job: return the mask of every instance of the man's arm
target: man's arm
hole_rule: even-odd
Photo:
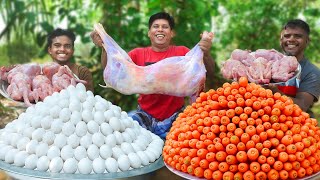
[[[101,59],[101,65],[103,70],[106,66],[107,62],[107,54],[102,44],[103,44],[103,42],[101,38],[97,32],[96,31],[92,31],[90,35],[92,40],[95,45],[102,48]]]
[[[214,60],[211,55],[210,52],[210,51],[212,44],[213,34],[211,31],[209,34],[210,39],[206,38],[202,38],[199,43],[199,47],[200,47],[204,54],[203,59],[205,67],[207,71],[206,76],[206,84],[210,84],[207,82],[210,82],[211,78],[215,77],[214,76],[214,72],[215,64]],[[202,33],[200,36],[202,37]],[[208,87],[211,88],[213,87]]]
[[[307,111],[313,103],[314,101],[314,96],[309,93],[305,92],[298,92],[295,97],[290,97],[294,102],[296,104],[304,111]],[[276,87],[278,86],[273,85],[269,85],[268,88],[274,93],[278,92],[279,93],[282,95],[285,95]]]
[[[104,48],[102,48],[101,59],[101,64],[103,70],[106,66],[107,64],[107,54]]]

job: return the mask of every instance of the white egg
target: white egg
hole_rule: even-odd
[[[114,115],[113,110],[108,110],[104,112],[105,121],[108,122],[109,122],[109,121],[113,116],[114,118]]]
[[[83,110],[87,110],[91,112],[93,109],[94,103],[90,101],[86,101],[82,103],[82,106]]]
[[[53,118],[58,118],[61,110],[62,110],[60,106],[57,105],[53,106],[53,107],[49,109],[50,113],[50,116]]]
[[[32,127],[27,127],[29,128],[24,129],[23,134],[23,136],[28,137],[30,140],[32,137],[32,132],[36,129]]]
[[[85,88],[84,84],[80,83],[77,83],[76,88],[78,91],[84,91],[85,93],[86,90],[86,86]]]
[[[111,146],[110,146],[106,144],[105,144],[101,146],[99,150],[100,154],[100,156],[104,159],[106,159],[112,156],[112,150]]]
[[[26,150],[26,146],[30,141],[31,140],[27,137],[22,137],[17,143],[17,148],[21,151],[22,151]]]
[[[37,162],[37,170],[42,171],[47,171],[49,167],[50,161],[48,157],[47,156],[43,156],[39,158]]]
[[[129,170],[130,166],[129,159],[127,155],[122,155],[118,158],[117,162],[118,162],[119,169],[122,171],[126,171]]]
[[[11,163],[9,164],[13,163],[15,155],[20,151],[17,149],[10,149],[6,154],[4,160],[5,158],[6,163]]]
[[[66,145],[67,141],[67,137],[63,134],[57,134],[54,141],[54,145],[56,146],[60,149],[64,146]]]
[[[93,106],[96,102],[96,99],[92,96],[88,96],[86,100],[86,102],[90,103],[92,106],[93,108]]]
[[[64,124],[62,128],[62,133],[67,136],[69,136],[74,133],[76,128],[75,129],[75,125],[71,122],[69,121],[65,123]]]
[[[124,153],[128,155],[130,153],[135,152],[133,148],[130,143],[126,142],[124,142],[121,144],[121,148]]]
[[[42,118],[41,121],[41,127],[46,130],[49,129],[50,129],[51,125],[52,121],[53,123],[53,118],[50,116],[46,116]]]
[[[35,154],[37,147],[39,144],[37,140],[29,140],[31,141],[27,143],[26,146],[26,151],[30,154]]]
[[[142,147],[136,143],[131,143],[131,145],[133,148],[135,152],[142,151],[143,151]]]
[[[8,152],[12,149],[14,149],[11,145],[7,145],[5,146],[0,149],[0,159],[4,161],[5,161],[5,157],[7,153]]]
[[[118,159],[121,155],[125,155],[125,154],[122,150],[122,149],[117,146],[116,146],[112,148],[112,157],[116,159]]]
[[[143,135],[139,135],[136,140],[137,141],[142,144],[143,144],[144,147],[147,147],[149,144],[150,143],[148,139],[146,139],[148,138]]]
[[[78,111],[72,111],[72,113],[70,117],[70,122],[71,122],[75,125],[77,125],[78,122],[82,120],[82,117],[80,112]]]
[[[130,118],[122,118],[122,123],[124,124],[125,128],[132,128],[133,126],[133,120]]]
[[[86,148],[85,148],[82,146],[78,146],[74,151],[74,156],[76,160],[80,161],[82,159],[87,157],[87,153]]]
[[[142,128],[140,132],[141,132],[141,136],[142,134],[147,141],[148,143],[149,144],[152,140],[151,132],[148,130],[144,128]]]
[[[87,97],[93,97],[94,99],[94,95],[92,91],[87,91],[86,94],[87,92]]]
[[[140,149],[144,151],[145,149],[146,151],[147,146],[142,142],[138,140],[135,140],[134,143],[138,145],[138,146],[142,148]]]
[[[93,121],[89,121],[87,124],[88,130],[89,133],[93,134],[99,132],[99,124],[97,122]]]
[[[83,121],[79,121],[76,126],[76,128],[75,133],[78,135],[76,136],[82,137],[86,135],[87,133],[87,124]]]
[[[120,145],[123,143],[123,139],[122,134],[118,131],[114,131],[113,134],[114,134],[116,138],[116,142],[119,146]]]
[[[104,124],[103,122],[100,126],[100,130],[101,132],[104,136],[108,136],[108,135],[113,133],[113,130],[109,124],[104,122]]]
[[[103,134],[99,132],[97,132],[92,135],[92,140],[93,144],[94,144],[99,147],[100,147],[104,144],[105,136],[103,136]]]
[[[69,90],[63,89],[59,92],[60,97],[63,98],[69,98],[70,95],[68,91]]]
[[[118,118],[119,120],[121,117],[121,111],[117,110],[113,110],[114,117]]]
[[[31,118],[31,126],[36,129],[37,128],[41,127],[41,117],[39,116],[35,116]]]
[[[92,110],[89,110],[84,108],[84,110],[82,112],[82,117],[83,121],[85,121],[87,123],[91,121],[92,119],[93,121],[93,117]]]
[[[134,168],[139,168],[141,167],[141,163],[142,163],[140,158],[139,157],[136,153],[129,153],[128,156],[130,164],[131,167]]]
[[[105,139],[105,144],[109,145],[110,147],[114,147],[115,146],[117,142],[116,138],[114,134],[109,134]]]
[[[131,143],[133,141],[129,134],[126,132],[122,132],[122,136],[125,143],[126,142]]]
[[[93,97],[97,100],[95,101],[99,101],[103,99],[100,95],[96,95]]]
[[[65,98],[59,100],[58,104],[62,109],[70,107],[69,106],[69,97],[65,97]]]
[[[33,106],[31,106],[26,109],[26,113],[31,114],[33,114],[35,111],[35,107]]]
[[[64,108],[60,111],[59,115],[59,119],[60,119],[64,122],[66,122],[70,120],[71,115],[71,111],[67,108]]]
[[[94,114],[94,121],[98,123],[100,126],[105,120],[105,119],[103,111],[96,111]]]
[[[84,158],[80,160],[78,164],[78,169],[81,174],[90,174],[92,170],[93,166],[92,168],[92,162],[91,160],[87,158]]]
[[[49,149],[48,144],[44,143],[40,143],[37,147],[36,150],[36,154],[38,157],[45,156],[47,154],[48,150]]]
[[[82,105],[80,101],[81,100],[75,99],[70,99],[69,110],[72,112],[76,111],[81,112],[82,110]]]
[[[80,101],[81,102],[85,102],[87,97],[87,93],[84,91],[78,91],[78,94],[77,94]]]
[[[15,156],[14,161],[14,165],[21,167],[23,167],[25,165],[25,161],[28,156],[28,153],[25,151],[22,151],[18,152]]]
[[[48,145],[52,145],[54,141],[55,137],[55,134],[51,131],[47,131],[43,136],[42,141],[48,144]]]
[[[69,145],[65,145],[61,150],[61,158],[64,160],[66,160],[73,157],[74,155],[74,149]]]
[[[62,120],[60,119],[56,119],[52,122],[51,127],[51,131],[56,134],[60,133],[62,130],[63,124],[64,124]]]
[[[12,133],[10,132],[6,132],[2,134],[4,135],[2,137],[4,138],[0,138],[4,140],[1,140],[5,143],[3,144],[10,145],[11,145]]]
[[[109,157],[111,158],[108,158],[105,162],[106,167],[107,171],[111,173],[113,172],[117,172],[118,170],[118,165],[117,161],[113,158]]]
[[[32,139],[39,141],[38,142],[42,141],[42,138],[46,131],[44,130],[46,129],[40,128],[36,129],[32,134]]]
[[[67,140],[67,144],[69,145],[73,148],[74,148],[78,147],[80,143],[80,138],[75,134],[73,134],[69,136]]]
[[[35,154],[32,154],[28,156],[25,161],[25,168],[34,170],[37,166],[38,158]]]
[[[68,93],[71,95],[75,93],[76,89],[76,87],[72,85],[69,85],[67,88]]]
[[[47,96],[43,101],[44,104],[48,106],[46,107],[50,107],[56,104],[56,102],[55,98],[54,98],[51,96]]]
[[[90,160],[93,160],[99,157],[100,152],[98,147],[94,144],[92,144],[88,147],[87,152],[87,154]]]
[[[99,157],[99,158],[94,159],[92,164],[93,168],[93,171],[98,174],[104,173],[106,169],[105,164],[105,160],[103,160],[103,159]]]
[[[151,151],[148,150],[144,151],[144,152],[148,158],[150,163],[153,163],[156,159],[156,155]]]
[[[87,149],[92,143],[92,135],[88,134],[84,135],[86,136],[81,137],[80,141],[80,145],[86,148]]]
[[[155,154],[156,159],[158,159],[160,156],[162,152],[162,148],[160,147],[161,148],[155,147],[153,147],[149,146],[146,150],[150,151],[154,154]]]
[[[94,106],[94,108],[98,111],[102,112],[106,111],[107,107],[103,102],[99,101],[97,101]]]
[[[20,134],[24,134],[23,133],[25,129],[30,127],[30,125],[23,122],[24,123],[19,123],[15,126],[16,128],[16,132]]]
[[[127,132],[130,136],[132,139],[133,140],[135,140],[137,136],[136,135],[134,131],[133,132],[132,128],[126,128],[125,132]]]
[[[121,111],[121,116],[119,116],[123,119],[129,118],[128,117],[128,116],[127,112],[123,111]]]
[[[63,172],[66,173],[74,174],[77,170],[78,166],[78,161],[73,158],[70,158],[66,160],[63,165]]]
[[[142,151],[139,151],[135,153],[139,156],[139,158],[141,159],[141,163],[144,167],[145,166],[149,165],[149,159],[147,155]]]
[[[111,117],[109,121],[110,126],[111,126],[114,131],[119,131],[121,127],[121,124],[119,123],[121,123],[118,118],[114,117]]]
[[[60,157],[56,157],[52,159],[49,165],[49,168],[50,172],[57,173],[59,173],[62,169],[64,164],[62,159]]]
[[[60,157],[61,153],[59,148],[58,147],[53,145],[54,146],[50,146],[49,150],[48,148],[47,157],[50,159],[52,159],[56,157]]]

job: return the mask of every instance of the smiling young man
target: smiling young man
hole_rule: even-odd
[[[94,91],[93,86],[93,82],[92,75],[90,71],[87,67],[83,66],[80,66],[76,64],[71,62],[71,58],[73,57],[74,51],[74,47],[75,35],[72,31],[58,28],[56,29],[47,36],[48,53],[49,53],[52,59],[52,60],[60,65],[67,65],[75,75],[79,77],[79,79],[84,80],[88,83],[85,84],[87,90]]]
[[[160,12],[153,15],[149,18],[149,29],[148,34],[151,44],[149,47],[135,48],[128,53],[134,63],[140,66],[147,66],[151,64],[156,63],[166,58],[174,56],[184,56],[189,51],[188,47],[171,45],[171,40],[174,36],[174,25],[175,27],[174,19],[168,13]],[[138,121],[141,126],[160,136],[161,138],[165,138],[166,134],[169,130],[178,113],[181,112],[184,106],[184,97],[179,97],[160,94],[140,94],[138,100],[138,110],[131,116],[134,120]],[[212,43],[210,40],[202,40],[199,42],[199,46],[204,53],[204,62],[207,72],[207,77],[213,77],[214,67],[214,62],[210,54],[210,50]],[[102,40],[95,31],[90,34],[93,41],[97,46],[102,47]],[[103,48],[102,49],[101,62],[103,69],[106,65],[107,61],[107,55]],[[209,34],[213,37],[213,32]]]
[[[304,52],[310,42],[309,33],[310,35],[310,30],[309,25],[305,22],[299,19],[294,19],[296,20],[291,20],[286,23],[281,32],[280,39],[280,44],[285,54],[291,56],[295,56],[301,66],[301,72],[299,88],[295,90],[295,95],[291,95],[295,103],[299,105],[302,110],[308,112],[312,118],[313,114],[310,110],[314,102],[318,101],[320,94],[320,70],[306,58]],[[271,89],[275,92],[281,92],[279,89],[273,88]]]

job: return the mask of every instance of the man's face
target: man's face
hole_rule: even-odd
[[[66,36],[58,36],[52,40],[52,43],[50,47],[49,45],[48,51],[53,60],[57,62],[58,63],[68,62],[73,55],[74,51],[73,47],[73,43],[70,38],[69,38]]]
[[[150,38],[152,46],[159,48],[167,48],[170,44],[170,42],[174,34],[170,26],[168,21],[164,19],[156,19],[152,24],[148,32],[148,37]]]
[[[307,46],[309,41],[309,38],[306,32],[302,29],[297,27],[298,28],[289,28],[282,30],[281,34],[280,43],[281,46],[284,51],[287,55],[289,55],[297,57],[298,60],[303,57],[304,51],[304,50]]]

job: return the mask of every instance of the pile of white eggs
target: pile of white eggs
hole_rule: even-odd
[[[143,128],[123,111],[118,107],[97,95],[95,97],[91,91],[86,91],[84,84],[77,84],[76,87],[70,86],[66,89],[45,98],[43,102],[39,102],[34,106],[30,107],[15,120],[8,124],[4,129],[0,130],[0,160],[17,166],[34,170],[45,171],[57,173],[79,173],[83,174],[100,173],[109,173],[125,171],[146,166],[158,159],[161,155],[164,142],[158,136]]]

